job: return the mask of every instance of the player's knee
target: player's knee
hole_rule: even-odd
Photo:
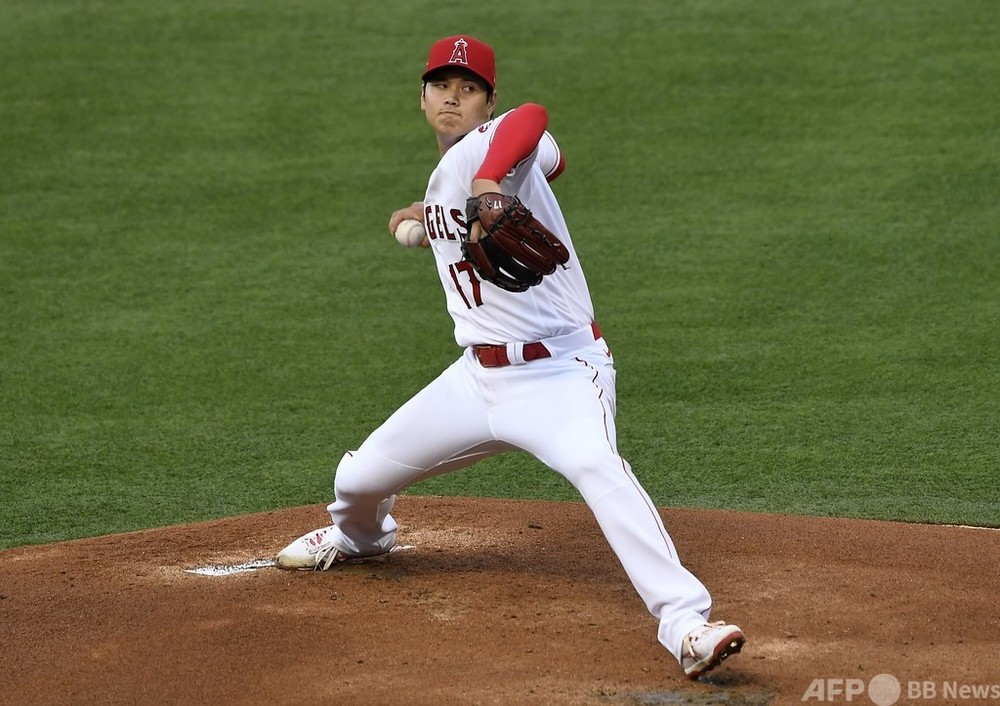
[[[372,498],[380,500],[391,494],[395,489],[386,487],[386,473],[365,454],[354,451],[350,451],[343,456],[335,472],[334,485],[335,496],[340,499],[350,501],[356,501]]]
[[[335,497],[343,499],[352,499],[360,495],[365,495],[364,488],[365,468],[355,450],[345,453],[337,467],[334,480]]]
[[[627,466],[622,458],[614,454],[603,450],[585,449],[576,448],[563,455],[556,469],[574,485],[578,487],[582,485],[592,484],[602,479],[612,480],[616,482],[623,477],[623,469]]]

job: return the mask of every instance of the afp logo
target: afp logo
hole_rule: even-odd
[[[1000,701],[1000,684],[963,684],[956,681],[911,681],[902,682],[893,675],[883,673],[875,676],[866,684],[862,678],[836,678],[814,679],[801,697],[802,702],[827,702],[836,701],[851,702],[867,693],[868,699],[877,706],[894,706],[905,692],[907,703],[920,700],[932,703],[954,703],[975,699],[975,703]]]
[[[890,706],[898,701],[901,694],[901,684],[895,677],[889,674],[878,674],[867,683],[863,679],[853,678],[836,678],[814,679],[800,699],[804,702],[816,701],[823,702],[838,701],[851,702],[859,697],[863,697],[867,691],[868,698],[877,706]]]

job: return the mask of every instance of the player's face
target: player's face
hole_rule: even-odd
[[[460,70],[440,72],[428,78],[423,87],[421,97],[421,108],[435,133],[443,150],[452,145],[462,137],[489,120],[495,105],[495,94],[491,95],[486,85],[470,73]]]

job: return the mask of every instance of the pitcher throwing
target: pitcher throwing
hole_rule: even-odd
[[[464,468],[480,459],[509,450],[525,450],[572,483],[592,511],[604,535],[658,625],[658,640],[677,658],[686,674],[695,679],[741,649],[746,638],[737,626],[709,620],[711,598],[703,584],[682,565],[652,500],[616,449],[616,399],[614,359],[596,321],[587,283],[562,212],[549,184],[563,172],[565,161],[548,129],[548,114],[541,105],[525,104],[494,118],[497,95],[494,52],[489,45],[467,35],[446,37],[431,46],[419,103],[436,137],[441,156],[422,201],[394,212],[388,222],[391,233],[406,218],[423,221],[462,356],[395,412],[354,451],[346,452],[336,470],[330,525],[304,535],[277,554],[276,564],[284,569],[326,570],[343,560],[387,553],[395,544],[397,525],[391,513],[397,492],[425,479]]]

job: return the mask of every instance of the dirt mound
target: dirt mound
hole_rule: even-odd
[[[748,635],[748,646],[702,682],[691,683],[655,638],[655,626],[583,504],[402,496],[394,513],[401,525],[398,550],[379,559],[342,565],[330,573],[287,572],[265,567],[210,577],[187,570],[266,560],[295,536],[328,521],[322,505],[0,552],[0,704],[533,704],[802,703],[802,698],[846,702],[887,704],[914,700],[913,683],[940,696],[999,683],[995,656],[1000,588],[1000,531],[982,529],[676,509],[661,511],[683,560],[708,586],[715,599],[714,617],[738,622]]]

